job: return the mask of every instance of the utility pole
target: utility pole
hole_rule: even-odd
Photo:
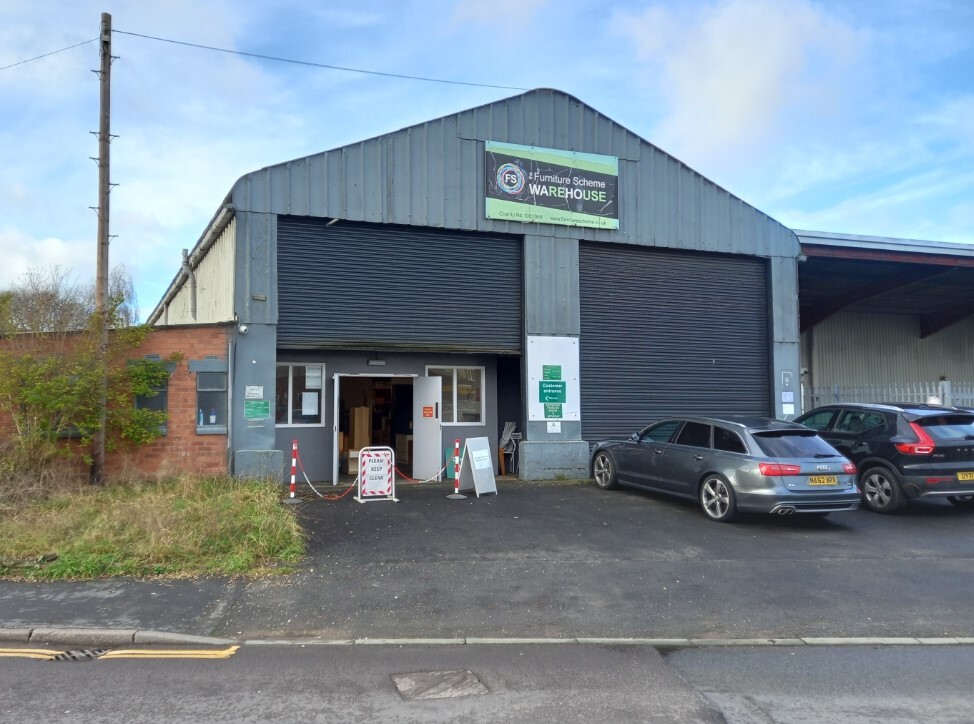
[[[112,31],[110,14],[102,12],[100,39],[100,117],[98,137],[99,154],[97,234],[96,323],[98,336],[97,359],[101,374],[98,409],[98,425],[93,437],[92,463],[90,470],[90,484],[103,484],[106,445],[107,371],[107,359],[109,324],[108,293],[109,259],[109,198],[111,189],[110,174],[110,75],[112,59],[111,50]]]

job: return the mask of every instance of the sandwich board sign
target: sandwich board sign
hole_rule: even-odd
[[[478,497],[482,494],[492,493],[497,494],[496,483],[494,475],[494,465],[492,460],[490,443],[487,437],[466,438],[463,452],[459,480],[457,485],[459,491],[474,490]]]
[[[389,500],[399,502],[395,495],[395,470],[394,451],[388,447],[368,447],[361,449],[359,456],[358,493],[354,499],[361,503],[376,500]]]

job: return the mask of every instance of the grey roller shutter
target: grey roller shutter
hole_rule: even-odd
[[[518,237],[451,232],[424,228],[342,222],[328,227],[323,219],[280,215],[278,219],[278,346],[296,348],[342,348],[351,349],[392,348],[510,353],[520,351],[522,335],[522,281],[521,242]]]
[[[607,244],[581,244],[579,249],[581,326],[580,359],[582,435],[588,441],[630,434],[653,420],[670,415],[693,414],[771,414],[770,352],[767,267],[764,259],[675,252]]]

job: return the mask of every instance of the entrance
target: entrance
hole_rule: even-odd
[[[358,452],[365,447],[391,447],[395,452],[396,466],[403,475],[423,479],[434,476],[441,467],[438,463],[442,454],[440,405],[441,395],[441,379],[412,375],[335,374],[332,483],[338,485],[343,475],[353,480],[358,471]]]

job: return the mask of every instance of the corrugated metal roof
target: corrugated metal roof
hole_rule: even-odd
[[[807,244],[897,252],[950,255],[974,257],[974,244],[943,242],[887,237],[870,236],[801,230],[794,230],[801,244]]]
[[[262,168],[238,179],[226,202],[239,215],[282,214],[517,235],[536,240],[578,240],[769,257],[793,260],[799,256],[799,240],[789,229],[571,95],[553,89],[538,89],[321,153]],[[599,229],[487,219],[485,212],[485,144],[487,140],[619,157],[619,230]],[[548,279],[553,288],[577,289],[577,270],[570,265],[559,265],[557,279]],[[239,259],[249,259],[254,252],[245,222],[236,249]],[[246,284],[240,284],[234,312],[249,318]],[[184,281],[179,274],[167,292],[167,300]],[[794,286],[788,283],[786,298],[794,299]],[[162,303],[152,314],[161,313]]]
[[[798,242],[793,232],[630,131],[568,94],[556,90],[539,89],[322,153],[267,167],[241,177],[230,194],[237,212],[287,214],[498,233],[524,234],[762,256],[798,257]],[[487,219],[484,212],[485,140],[619,157],[619,230],[609,230]]]
[[[920,338],[925,338],[974,314],[974,245],[803,231],[797,231],[804,257],[798,268],[801,329],[805,331],[843,311],[918,317]]]

